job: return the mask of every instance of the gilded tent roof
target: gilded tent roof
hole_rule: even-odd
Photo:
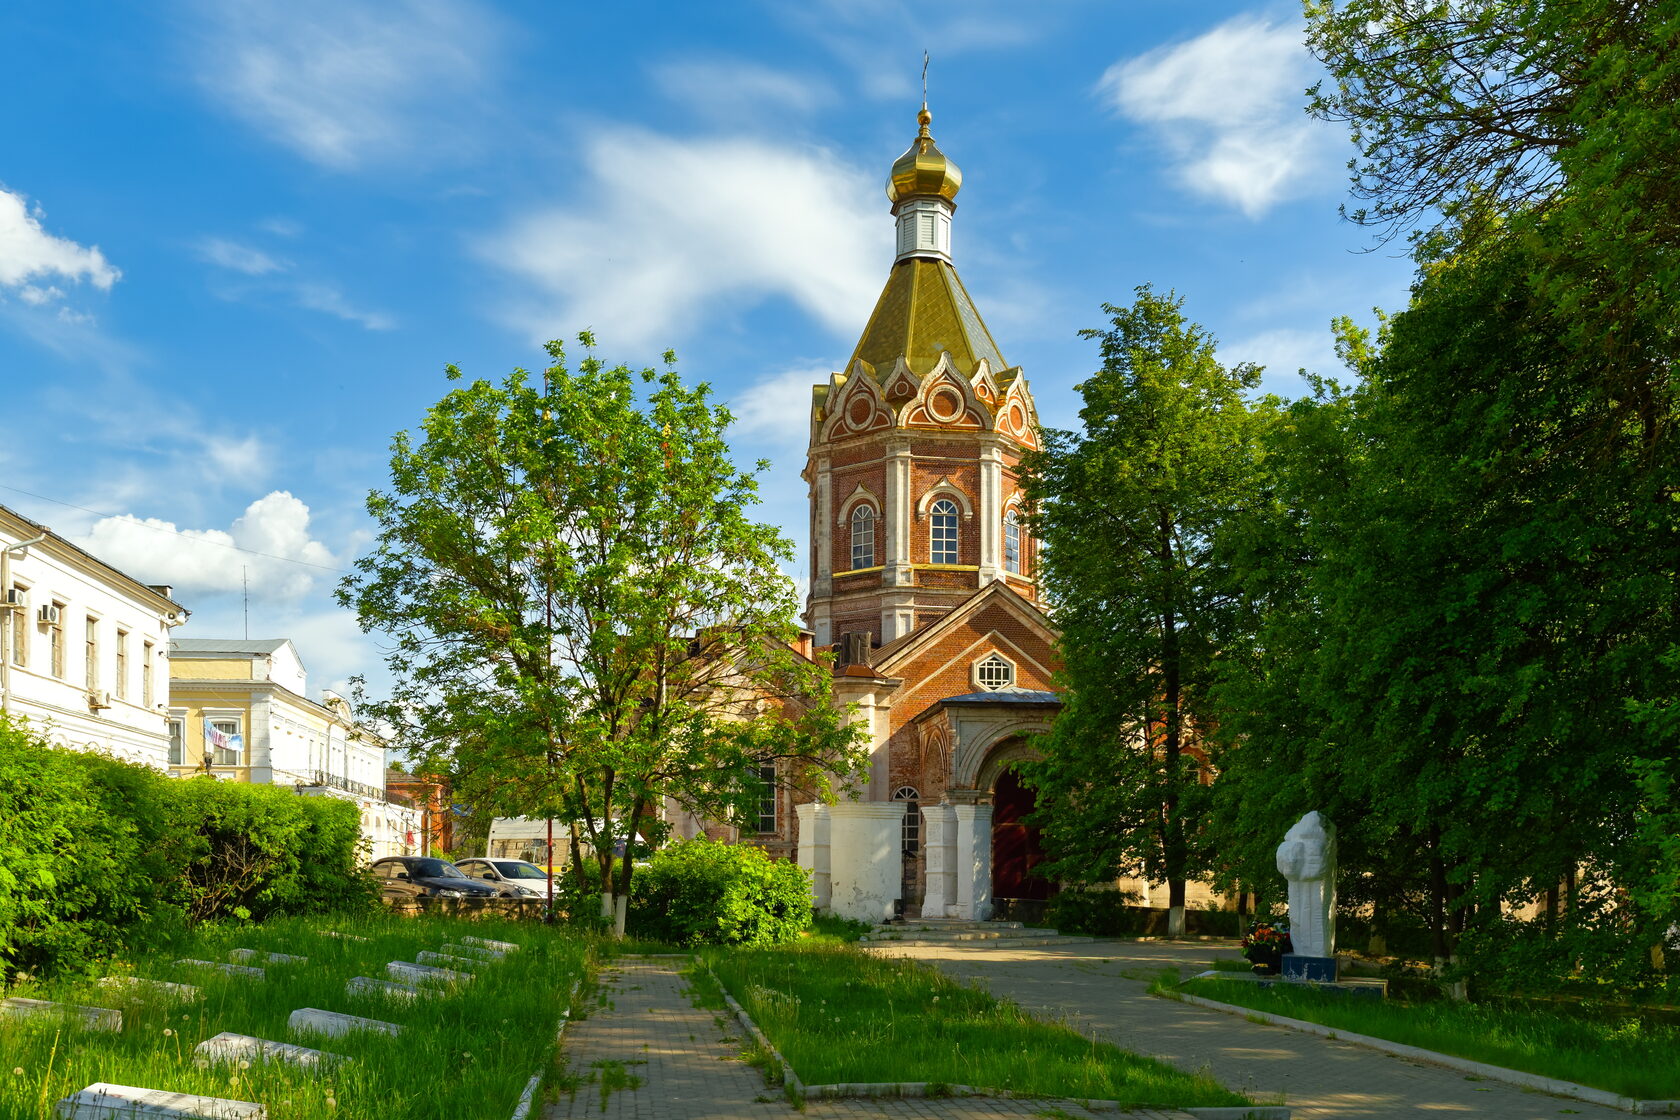
[[[979,359],[985,358],[995,372],[1007,368],[998,348],[953,267],[945,261],[911,257],[896,263],[846,368],[859,359],[871,365],[878,380],[891,373],[899,357],[904,357],[917,375],[926,375],[936,364],[941,353],[948,351],[959,370],[972,373]]]

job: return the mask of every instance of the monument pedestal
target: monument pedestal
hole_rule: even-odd
[[[1324,957],[1290,953],[1282,954],[1282,973],[1284,980],[1331,984],[1338,982],[1338,968],[1337,959],[1333,956]]]

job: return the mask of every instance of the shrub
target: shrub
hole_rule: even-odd
[[[142,938],[165,936],[190,921],[369,907],[376,895],[372,881],[359,867],[359,810],[347,800],[301,797],[289,790],[201,779],[176,780],[146,767],[49,746],[25,726],[0,722],[0,978],[20,971],[51,972],[94,963]]]
[[[1057,893],[1046,906],[1045,922],[1059,931],[1094,936],[1117,936],[1144,933],[1147,916],[1136,909],[1136,898],[1131,892],[1118,890],[1094,890],[1071,888]]]
[[[636,937],[684,945],[713,944],[763,946],[793,941],[812,919],[810,877],[792,862],[773,860],[760,849],[739,845],[718,844],[702,838],[675,843],[655,854],[646,868],[638,868],[632,879],[632,898],[626,931]]]

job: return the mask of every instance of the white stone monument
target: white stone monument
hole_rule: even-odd
[[[830,871],[830,910],[837,916],[875,923],[892,920],[902,888],[902,860],[901,837],[905,808],[902,802],[841,802],[829,807]]]
[[[1290,828],[1276,852],[1276,867],[1288,882],[1288,914],[1293,953],[1284,955],[1284,977],[1329,982],[1336,980],[1334,923],[1335,907],[1336,838],[1334,826],[1317,811],[1309,812]]]

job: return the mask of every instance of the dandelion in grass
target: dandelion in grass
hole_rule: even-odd
[[[338,1105],[336,1099],[331,1097],[327,1097],[324,1102],[325,1106],[329,1108],[334,1108]]]
[[[165,1028],[162,1033],[166,1037],[172,1037],[175,1033],[172,1028]]]
[[[16,1076],[22,1077],[25,1073],[25,1070],[21,1067],[15,1067],[12,1072]]]
[[[248,1070],[250,1067],[250,1062],[247,1060],[241,1060],[238,1064],[238,1068],[241,1070]]]

